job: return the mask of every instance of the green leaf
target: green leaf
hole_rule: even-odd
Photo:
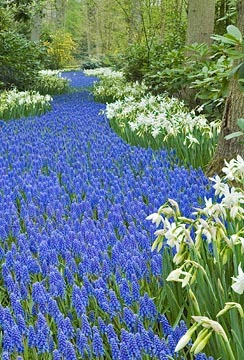
[[[237,123],[241,130],[244,130],[244,118],[241,118],[237,120]]]
[[[223,43],[231,45],[237,45],[238,42],[237,42],[235,38],[230,38],[226,36],[215,35],[215,36],[210,37],[214,40],[221,41]]]
[[[235,75],[236,72],[240,69],[243,64],[239,64],[236,66],[229,72],[228,77],[233,77],[231,76]]]
[[[233,25],[229,25],[228,27],[227,25],[227,32],[236,39],[241,43],[243,39],[242,36],[241,32],[240,31],[237,27]]]
[[[244,135],[244,133],[241,131],[237,131],[239,132],[235,132],[230,134],[226,136],[225,137],[226,140],[229,140],[233,138],[239,137]]]

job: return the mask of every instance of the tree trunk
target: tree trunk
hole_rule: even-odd
[[[242,91],[236,78],[232,78],[230,86],[230,92],[225,104],[225,107],[222,122],[221,131],[218,142],[216,150],[214,156],[209,165],[206,172],[207,176],[211,176],[217,173],[221,173],[222,168],[224,164],[224,158],[228,161],[237,156],[238,154],[244,157],[244,147],[239,138],[234,138],[230,140],[226,140],[223,138],[227,135],[240,130],[237,125],[237,120],[244,117],[244,92]],[[244,0],[238,0],[237,7],[237,15],[238,13],[237,25],[241,32],[244,33]]]
[[[141,34],[142,16],[141,1],[139,0],[132,0],[131,5],[131,15],[130,20],[129,39],[129,43],[134,43],[132,42],[136,41],[140,42]]]
[[[32,41],[38,42],[40,39],[41,32],[42,20],[42,15],[40,10],[35,13],[36,14],[32,17],[31,22],[31,33],[30,37]]]
[[[211,44],[211,35],[213,35],[214,29],[215,5],[215,0],[189,0],[188,11],[188,21],[187,32],[186,45],[190,45],[194,43],[203,43]]]
[[[66,4],[67,0],[56,0],[55,4],[56,12],[56,28],[59,29],[64,29],[65,19]]]

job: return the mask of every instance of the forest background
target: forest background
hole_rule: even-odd
[[[104,66],[112,66],[123,71],[127,81],[144,81],[154,94],[166,93],[183,100],[191,109],[203,106],[206,117],[210,120],[223,118],[223,128],[220,136],[219,145],[214,158],[208,169],[209,176],[223,167],[223,158],[230,159],[243,152],[240,142],[233,139],[226,141],[225,136],[240,130],[236,121],[243,117],[244,110],[243,89],[243,77],[244,71],[242,34],[244,30],[244,0],[238,0],[118,0],[40,0],[2,0],[0,6],[0,44],[2,51],[0,58],[0,89],[16,87],[20,90],[38,88],[39,79],[36,72],[41,69],[84,68],[92,68]],[[233,27],[225,38],[227,27],[234,24],[238,26],[239,32]]]

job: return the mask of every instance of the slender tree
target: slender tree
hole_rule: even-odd
[[[234,138],[230,140],[226,140],[225,137],[227,135],[240,130],[237,125],[237,120],[244,117],[244,93],[241,89],[237,78],[233,77],[230,84],[230,91],[226,101],[225,106],[222,122],[221,132],[219,138],[218,144],[216,149],[215,154],[206,171],[208,176],[211,176],[216,173],[220,173],[224,163],[224,159],[229,160],[237,156],[238,154],[244,157],[244,147],[239,138]],[[244,0],[238,0],[237,5],[237,26],[244,35]]]
[[[211,36],[214,31],[215,7],[215,0],[189,0],[188,7],[188,21],[187,32],[186,45],[190,45],[194,43],[204,43],[211,44]]]

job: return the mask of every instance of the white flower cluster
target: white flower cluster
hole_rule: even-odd
[[[42,113],[50,108],[50,102],[52,101],[52,97],[49,95],[42,95],[38,92],[34,91],[19,91],[14,89],[9,91],[5,91],[0,94],[0,118],[7,120],[14,118],[19,118],[25,116],[33,115]]]
[[[19,91],[15,89],[12,89],[14,90],[3,92],[0,96],[0,101],[4,101],[7,106],[9,107],[9,105],[14,104],[20,105],[20,106],[24,104],[28,105],[29,104],[37,104],[39,103],[43,105],[52,101],[52,97],[49,95],[41,95],[40,93],[33,91]]]
[[[202,115],[196,115],[194,111],[187,111],[183,102],[175,98],[171,98],[161,95],[155,96],[151,95],[145,96],[138,100],[133,95],[107,105],[106,114],[109,119],[118,122],[119,124],[128,123],[132,131],[136,132],[139,135],[149,132],[155,138],[160,134],[164,135],[164,141],[171,136],[175,137],[177,134],[182,133],[185,135],[185,145],[190,146],[194,143],[198,143],[198,140],[193,136],[194,130],[198,129],[201,130],[202,134],[208,134],[209,137],[212,137],[214,132],[220,130],[220,122],[214,122],[208,123],[206,118]]]
[[[154,232],[157,237],[153,245],[152,250],[162,248],[163,243],[177,250],[173,260],[176,265],[183,263],[179,270],[188,262],[190,257],[189,248],[193,246],[201,259],[201,251],[204,241],[215,246],[218,252],[218,258],[222,257],[223,265],[232,259],[228,257],[234,250],[238,246],[242,255],[244,252],[244,192],[242,187],[228,186],[227,180],[235,180],[236,183],[244,184],[244,159],[238,155],[236,159],[233,159],[229,162],[225,161],[225,166],[222,171],[226,174],[222,180],[218,175],[211,179],[214,183],[215,195],[218,196],[218,201],[214,202],[212,198],[208,199],[205,198],[205,206],[193,213],[196,219],[182,217],[177,203],[169,199],[167,203],[160,207],[157,213],[150,214],[147,219],[155,223],[157,227],[162,223],[164,227]],[[233,277],[234,283],[232,287],[234,291],[240,294],[244,293],[244,274],[239,264],[237,277]],[[185,274],[178,270],[170,274],[167,281],[182,281],[179,276]],[[187,282],[184,280],[184,287],[191,278],[187,277]],[[223,251],[225,248],[229,248],[229,252]]]
[[[85,69],[84,72],[87,76],[96,76],[100,78],[101,77],[123,78],[123,73],[119,71],[116,71],[109,67],[99,67],[101,68],[91,69]]]
[[[111,98],[115,101],[116,100],[120,102],[123,99],[127,96],[128,97],[129,96],[133,98],[133,99],[137,99],[144,95],[147,88],[144,84],[139,84],[138,82],[132,83],[134,84],[130,83],[124,82],[122,78],[119,82],[117,78],[114,82],[113,78],[109,78],[109,80],[104,78],[99,82],[95,83],[93,91],[94,95],[104,97]],[[116,104],[112,102],[109,106],[107,103],[107,108],[110,108],[110,105]],[[122,101],[121,106],[123,106],[123,101]]]
[[[41,70],[39,71],[39,75],[44,76],[54,76],[61,77],[61,70],[52,70],[48,69],[46,70]]]

